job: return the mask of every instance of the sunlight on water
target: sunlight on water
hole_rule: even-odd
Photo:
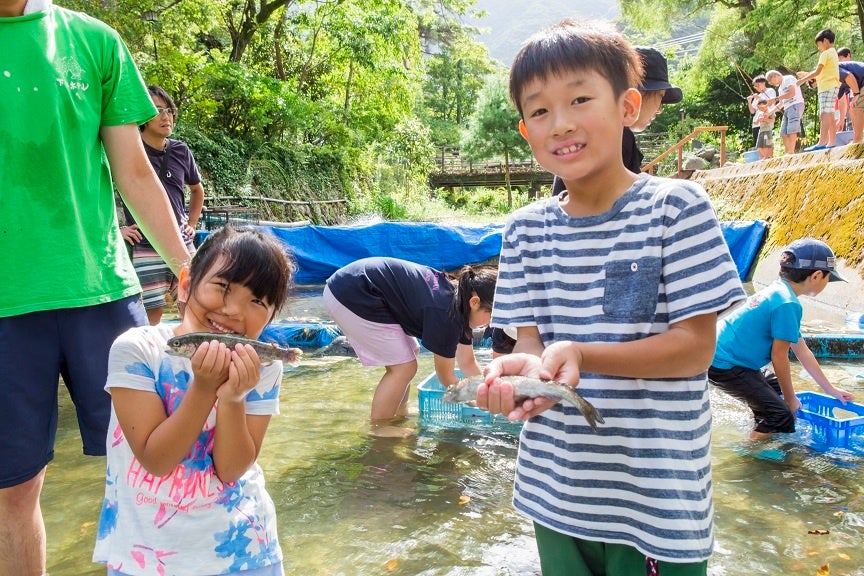
[[[272,420],[260,459],[276,507],[287,575],[411,575],[532,576],[540,574],[531,524],[512,509],[510,498],[517,440],[513,435],[418,427],[416,413],[406,423],[418,432],[409,439],[377,439],[367,435],[367,418],[373,391],[382,369],[364,368],[353,358],[314,358],[284,375],[280,415]],[[708,569],[712,576],[815,574],[818,567],[830,563],[832,575],[864,575],[864,483],[860,478],[864,455],[864,438],[856,438],[852,450],[820,451],[809,447],[808,426],[802,422],[798,432],[755,447],[743,444],[751,417],[742,404],[712,390],[717,547]],[[76,576],[104,574],[90,559],[103,489],[103,459],[82,457],[71,401],[63,391],[55,460],[48,472],[42,503],[48,534],[50,576]],[[822,362],[827,374],[839,386],[852,390],[864,402],[864,364]],[[301,318],[323,317],[318,292],[302,293],[291,302],[291,313]],[[432,356],[424,352],[415,384],[432,371]],[[800,366],[793,364],[799,390],[817,390],[815,383],[799,375]],[[488,349],[478,353],[482,362],[489,361]],[[828,530],[828,535],[807,534],[814,530]],[[415,385],[411,405],[417,409]]]

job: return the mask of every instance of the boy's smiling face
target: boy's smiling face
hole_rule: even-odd
[[[631,88],[618,98],[614,96],[611,84],[601,75],[590,69],[533,79],[525,85],[520,95],[523,119],[520,123],[520,131],[527,140],[538,163],[547,170],[560,176],[571,191],[583,185],[590,187],[611,176],[629,173],[623,165],[621,146],[623,127],[631,125],[638,117],[641,98],[637,90]]]

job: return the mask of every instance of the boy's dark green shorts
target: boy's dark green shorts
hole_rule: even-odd
[[[688,563],[677,563],[653,560],[649,558],[631,546],[583,540],[566,535],[534,523],[535,535],[538,548],[543,576],[707,576],[707,561]]]

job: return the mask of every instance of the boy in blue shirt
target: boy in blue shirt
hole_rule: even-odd
[[[836,270],[834,252],[823,242],[809,237],[792,242],[781,255],[779,279],[748,298],[747,302],[718,323],[718,340],[714,359],[708,373],[710,382],[728,394],[748,404],[754,415],[756,426],[750,434],[751,440],[764,440],[776,433],[790,433],[795,431],[795,414],[800,405],[792,383],[789,355],[790,348],[808,373],[826,393],[845,402],[852,399],[852,393],[832,386],[800,333],[802,310],[798,297],[802,295],[817,296],[831,281],[845,281]],[[770,363],[774,371],[764,368]]]
[[[510,70],[510,95],[522,118],[519,127],[541,166],[561,177],[566,189],[560,195],[540,200],[513,213],[505,228],[492,319],[493,327],[515,327],[518,335],[513,354],[494,359],[486,369],[486,383],[478,388],[477,405],[525,422],[521,436],[514,485],[514,506],[533,520],[543,576],[607,574],[705,575],[713,544],[713,513],[710,460],[710,415],[706,371],[714,352],[716,314],[745,296],[710,201],[699,184],[632,173],[624,165],[621,153],[622,131],[640,116],[642,67],[638,54],[617,31],[605,24],[566,21],[538,33],[524,44]],[[505,373],[554,378],[574,387],[602,413],[606,423],[595,433],[578,409],[539,397],[516,404]]]

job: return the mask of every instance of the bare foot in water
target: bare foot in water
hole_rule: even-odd
[[[415,430],[411,428],[400,427],[390,424],[372,424],[370,428],[370,435],[374,437],[385,438],[406,438],[415,434]]]

